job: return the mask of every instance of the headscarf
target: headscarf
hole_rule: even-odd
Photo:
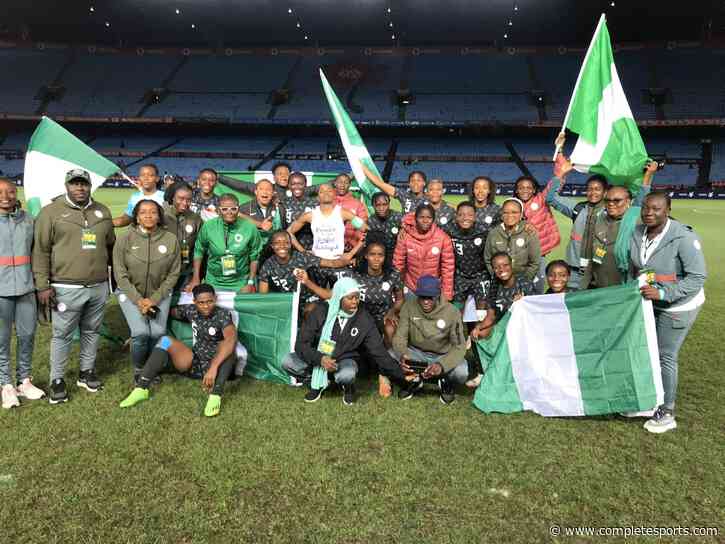
[[[629,273],[630,265],[630,256],[629,254],[630,242],[637,224],[641,211],[641,206],[631,206],[625,213],[621,220],[614,250],[615,258],[617,267],[625,282]]]
[[[327,316],[321,334],[317,349],[328,356],[332,353],[325,353],[330,349],[325,350],[325,345],[329,345],[336,320],[340,317],[349,319],[355,314],[349,314],[341,309],[340,304],[342,298],[353,293],[359,292],[360,288],[359,284],[352,278],[341,278],[335,284],[332,291],[332,295],[328,303],[328,309]],[[325,389],[329,384],[327,372],[322,366],[315,366],[313,370],[312,379],[312,389]]]

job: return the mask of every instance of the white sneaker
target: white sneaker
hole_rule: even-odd
[[[27,378],[20,383],[16,389],[18,397],[24,397],[30,400],[39,400],[45,396],[45,392],[39,388],[32,384],[31,378]]]
[[[644,427],[646,430],[652,433],[659,434],[675,429],[677,425],[673,412],[667,409],[663,406],[658,407],[653,416],[649,420],[645,422]]]
[[[2,398],[2,409],[10,409],[14,407],[19,407],[20,403],[14,386],[11,384],[6,384],[2,386],[2,390],[1,394]]]
[[[480,384],[482,379],[482,374],[478,374],[475,378],[468,380],[465,385],[469,388],[473,389],[477,388]]]

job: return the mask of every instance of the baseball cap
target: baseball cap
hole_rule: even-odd
[[[74,180],[82,180],[91,185],[91,179],[90,175],[86,170],[82,169],[72,169],[66,173],[65,182],[67,183]]]
[[[441,284],[439,279],[431,275],[426,275],[420,277],[417,281],[414,294],[419,297],[436,297],[440,296],[441,290]]]

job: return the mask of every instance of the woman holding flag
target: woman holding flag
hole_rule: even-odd
[[[658,407],[652,417],[644,425],[645,429],[653,433],[663,433],[677,427],[674,414],[678,376],[678,354],[705,301],[704,283],[707,276],[704,256],[699,238],[692,228],[671,218],[671,200],[666,193],[657,191],[650,194],[645,198],[641,212],[642,223],[636,227],[629,244],[632,276],[643,275],[640,291],[643,297],[653,302],[664,394],[664,404]]]

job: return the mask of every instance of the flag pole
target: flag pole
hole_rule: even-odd
[[[581,79],[597,35],[599,33],[600,29],[606,22],[606,15],[602,13],[592,39],[588,48],[580,69],[575,85],[562,126],[562,128],[559,134],[565,134],[566,125],[570,115],[573,99],[576,94]],[[556,160],[556,157],[562,149],[563,144],[557,144],[552,158],[552,162]]]
[[[140,188],[139,184],[127,175],[123,170],[119,170],[119,171],[124,179],[125,179],[129,182],[135,187],[139,189],[141,189]]]

